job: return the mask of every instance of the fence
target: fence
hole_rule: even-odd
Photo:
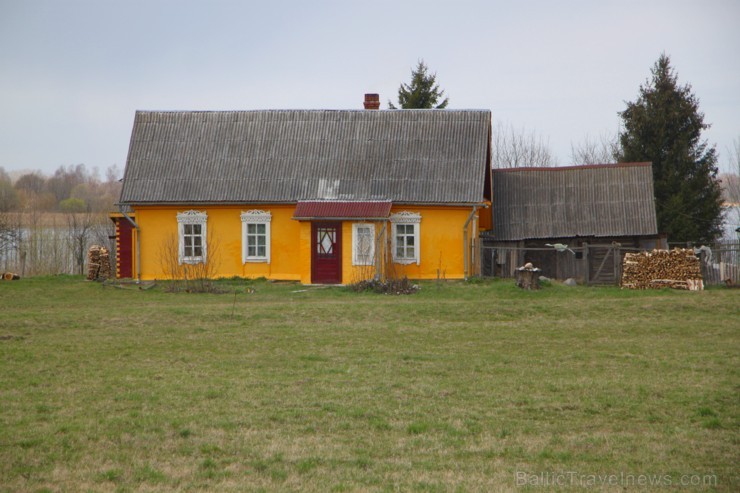
[[[643,251],[639,248],[625,247],[615,242],[608,244],[585,244],[579,247],[565,248],[546,247],[534,248],[529,247],[478,245],[480,268],[479,273],[485,277],[514,278],[515,269],[529,262],[542,270],[542,275],[549,278],[561,280],[572,278],[586,285],[619,285],[621,281],[623,257],[625,253]],[[702,272],[705,285],[715,285],[729,283],[740,284],[740,242],[720,242],[708,247],[704,246],[694,249],[702,262]],[[690,247],[690,245],[682,244],[672,246]]]
[[[704,246],[694,247],[695,251],[702,261],[701,264],[702,275],[705,285],[718,285],[722,284],[735,285],[740,285],[740,242],[732,241],[724,241],[715,243],[709,247]],[[672,246],[685,247],[692,247],[692,244],[685,244],[675,245],[671,244]]]

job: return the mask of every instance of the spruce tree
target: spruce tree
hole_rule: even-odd
[[[447,105],[450,98],[444,98],[441,103],[437,104],[439,100],[443,97],[444,93],[436,83],[436,74],[430,74],[422,59],[412,72],[410,84],[401,84],[399,89],[398,100],[400,108],[405,109],[444,109]],[[389,108],[394,109],[398,108],[389,101]]]
[[[657,220],[659,232],[666,233],[670,242],[685,242],[708,243],[720,236],[722,227],[721,192],[718,176],[716,149],[701,138],[702,131],[710,127],[704,121],[704,114],[699,111],[699,102],[688,84],[680,87],[668,55],[662,54],[651,70],[652,79],[640,86],[639,96],[635,102],[627,102],[627,108],[619,113],[624,127],[619,136],[621,148],[618,157],[621,162],[652,161]]]

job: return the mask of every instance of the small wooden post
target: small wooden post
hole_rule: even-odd
[[[584,269],[584,277],[586,285],[590,285],[590,267],[589,250],[589,246],[588,242],[583,242],[583,254],[582,261]]]
[[[622,263],[621,252],[621,243],[613,242],[614,252],[614,268],[613,266],[615,281],[616,286],[621,284],[621,267]]]

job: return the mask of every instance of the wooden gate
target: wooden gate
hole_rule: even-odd
[[[621,277],[621,268],[622,264],[621,245],[618,243],[602,245],[596,244],[587,246],[588,258],[588,275],[587,284],[593,284],[612,285],[619,284]]]

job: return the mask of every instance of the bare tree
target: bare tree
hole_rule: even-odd
[[[0,260],[4,261],[5,267],[4,271],[8,269],[10,253],[14,250],[17,244],[21,230],[17,218],[18,215],[10,212],[17,207],[18,203],[17,194],[12,185],[11,179],[4,169],[0,166]]]
[[[165,279],[170,281],[167,289],[174,292],[184,291],[191,292],[214,292],[217,288],[211,281],[215,279],[218,273],[221,263],[219,243],[211,228],[208,232],[206,243],[208,248],[206,260],[195,263],[186,263],[180,259],[178,239],[177,234],[172,234],[166,237],[160,245],[159,256],[159,264]]]
[[[20,241],[22,232],[20,222],[20,217],[18,213],[12,213],[0,211],[0,258],[3,262],[2,270],[8,270],[12,266],[16,268],[18,267],[13,254],[17,248]]]
[[[548,142],[544,141],[541,136],[536,135],[534,131],[528,132],[523,128],[517,129],[512,125],[506,125],[499,123],[493,126],[492,133],[492,167],[497,168],[538,167],[548,167],[558,165],[557,160],[551,151]]]
[[[616,162],[619,154],[619,139],[617,134],[602,133],[598,138],[593,138],[588,134],[580,144],[574,144],[571,141],[571,164],[575,165],[598,164],[604,164]]]

